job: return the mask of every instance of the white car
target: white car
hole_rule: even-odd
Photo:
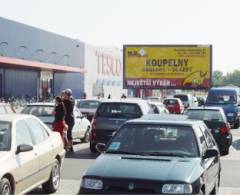
[[[150,104],[152,108],[154,113],[157,114],[165,113],[168,114],[169,112],[165,105],[161,102],[157,102],[153,101],[154,102],[149,102],[149,104]]]
[[[42,185],[44,191],[48,193],[53,193],[59,188],[60,180],[61,166],[64,158],[65,152],[60,134],[56,132],[53,132],[41,121],[37,117],[29,115],[13,114],[0,114],[0,179],[0,194],[8,195],[13,194],[24,194],[32,190],[40,185]]]
[[[34,103],[26,105],[26,106],[22,111],[23,114],[31,114],[38,117],[39,118],[47,125],[52,129],[52,123],[54,120],[54,115],[53,117],[52,112],[54,109],[54,103],[45,103],[39,102],[41,103]],[[89,135],[91,128],[91,124],[87,118],[83,115],[82,114],[79,109],[75,107],[74,110],[75,125],[74,126],[72,132],[73,139],[79,139],[83,142],[88,142],[89,140]]]

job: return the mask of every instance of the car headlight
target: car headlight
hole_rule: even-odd
[[[227,116],[229,117],[233,117],[234,115],[234,113],[228,113]]]
[[[103,188],[103,184],[102,180],[98,179],[88,178],[84,178],[82,182],[81,187],[88,189],[101,190]]]
[[[190,184],[166,184],[164,185],[163,185],[162,189],[162,193],[167,194],[191,194],[192,192],[192,185]]]

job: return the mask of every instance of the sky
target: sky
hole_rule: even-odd
[[[213,70],[220,70],[225,73],[240,69],[240,25],[239,21],[240,17],[240,0],[0,0],[0,16],[9,19],[36,27],[82,41],[98,46],[115,46],[120,47],[124,44],[210,44],[213,46]]]

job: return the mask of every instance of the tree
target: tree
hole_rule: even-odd
[[[213,86],[222,86],[224,83],[225,78],[224,78],[223,74],[224,73],[218,70],[217,70],[213,72],[213,77],[212,82]]]

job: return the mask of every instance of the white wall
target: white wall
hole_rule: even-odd
[[[84,89],[88,97],[93,97],[97,94],[103,90],[105,98],[110,94],[112,98],[120,98],[124,92],[126,95],[126,90],[123,90],[122,85],[122,77],[123,71],[122,56],[123,54],[121,49],[112,47],[96,47],[86,44],[85,45],[85,67],[86,71],[84,78]]]

